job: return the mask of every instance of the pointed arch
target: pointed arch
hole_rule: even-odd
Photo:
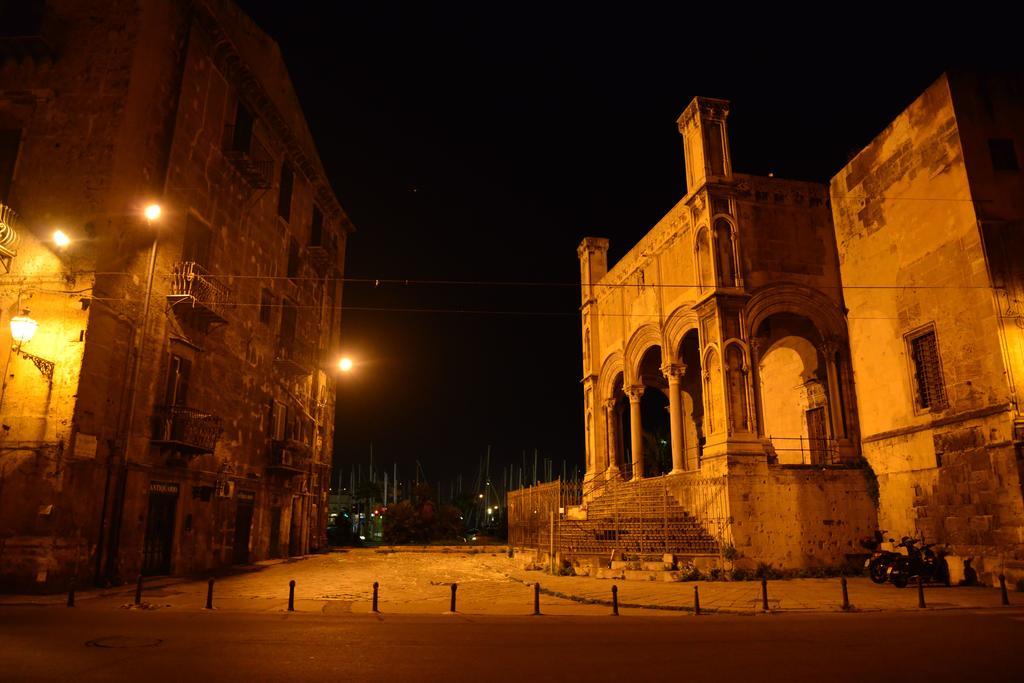
[[[736,226],[731,218],[723,213],[714,218],[712,223],[713,229],[712,240],[715,259],[716,281],[719,286],[728,287],[734,287],[739,286],[741,280],[739,271],[738,244]]]

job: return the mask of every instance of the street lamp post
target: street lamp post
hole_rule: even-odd
[[[110,529],[106,572],[107,578],[113,580],[120,578],[120,569],[118,565],[121,530],[123,522],[127,483],[127,474],[129,459],[129,453],[136,412],[136,399],[151,301],[159,239],[159,230],[154,235],[150,253],[147,280],[147,285],[141,322],[135,333],[134,355],[132,372],[127,401],[128,413],[124,439],[121,445],[121,458],[118,488]],[[153,203],[146,206],[143,213],[148,225],[151,229],[162,213],[160,205]]]

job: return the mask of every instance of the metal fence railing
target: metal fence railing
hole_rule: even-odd
[[[815,438],[802,436],[788,437],[770,436],[769,440],[775,455],[781,464],[834,465],[840,464],[841,460],[838,443],[835,439],[827,438]]]

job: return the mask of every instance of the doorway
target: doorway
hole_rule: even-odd
[[[249,550],[254,504],[254,495],[249,492],[239,492],[236,513],[234,533],[233,564],[249,564]]]
[[[269,548],[269,557],[272,559],[281,558],[280,546],[281,506],[273,506],[271,509],[270,519]]]
[[[143,552],[142,574],[147,576],[171,574],[171,567],[178,485],[156,482],[151,482],[150,489]]]

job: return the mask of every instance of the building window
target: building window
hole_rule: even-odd
[[[320,209],[315,204],[312,209],[312,215],[309,245],[311,246],[322,247],[326,246],[323,233],[323,215]]]
[[[262,289],[261,294],[259,314],[259,321],[264,324],[269,325],[271,322],[272,309],[273,303],[273,294],[267,289]]]
[[[281,441],[286,438],[286,430],[288,414],[286,405],[278,401],[272,401],[271,420],[271,439]]]
[[[168,377],[165,389],[165,395],[164,406],[183,406],[187,404],[188,390],[192,363],[188,359],[172,354],[170,358]]]
[[[10,187],[12,182],[20,145],[21,129],[6,129],[0,131],[0,203],[7,203]]]
[[[287,277],[291,278],[295,278],[299,276],[300,262],[300,251],[298,241],[293,237],[289,239],[289,243],[287,267]]]
[[[250,152],[254,122],[254,117],[248,108],[239,100],[236,107],[235,119],[234,123],[231,127],[228,139],[228,150],[245,154]]]
[[[1013,139],[998,138],[1000,139],[989,139],[988,143],[993,169],[997,171],[1019,171],[1019,164],[1015,149]]]
[[[283,163],[281,168],[279,188],[278,214],[288,222],[290,217],[294,179],[294,175],[292,169],[287,163]]]
[[[212,241],[212,231],[208,226],[194,216],[189,214],[186,221],[186,228],[183,243],[182,260],[186,262],[193,262],[208,269],[210,265],[210,260]]]
[[[909,337],[910,353],[913,366],[913,375],[917,404],[921,410],[941,410],[948,406],[943,383],[936,338],[934,329],[928,329],[921,332],[916,333]]]

